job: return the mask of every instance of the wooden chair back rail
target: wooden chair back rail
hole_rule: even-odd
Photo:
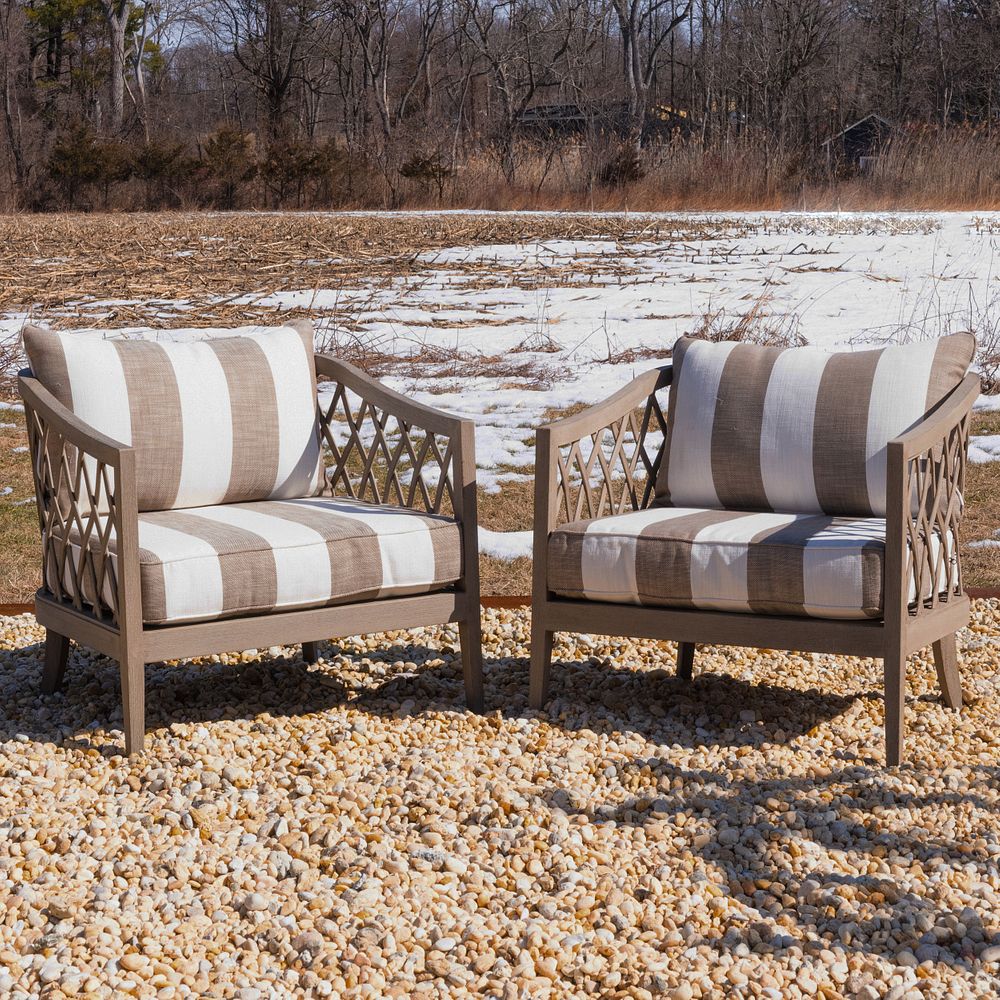
[[[327,482],[328,493],[379,504],[388,504],[435,513],[453,513],[459,520],[461,504],[454,484],[460,480],[462,421],[416,403],[373,382],[356,368],[321,354],[316,359],[318,372],[335,384],[330,403],[320,410],[320,426],[324,443],[333,459]],[[358,400],[352,404],[352,393]]]
[[[554,493],[556,521],[549,525],[549,531],[559,523],[591,519],[647,508],[654,497],[656,479],[663,457],[666,439],[667,423],[658,392],[670,384],[672,370],[668,367],[650,373],[610,399],[568,419],[582,429],[578,437],[567,439],[565,427],[554,441],[551,434],[552,425],[541,430],[548,433],[556,470]],[[654,448],[650,440],[652,432],[662,436]]]

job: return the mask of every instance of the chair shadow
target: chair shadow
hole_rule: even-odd
[[[743,681],[728,675],[703,673],[690,682],[679,680],[672,671],[617,670],[587,661],[554,661],[550,700],[539,713],[528,705],[528,658],[485,659],[486,712],[497,711],[502,718],[541,717],[569,733],[584,728],[599,734],[629,730],[653,740],[668,733],[672,744],[678,741],[678,723],[691,731],[681,735],[680,742],[691,747],[720,745],[751,746],[771,740],[776,729],[784,741],[795,739],[823,722],[837,717],[868,693],[845,695]],[[464,709],[464,697],[460,664],[454,663],[450,671],[436,671],[433,680],[425,673],[397,676],[358,695],[358,704],[379,715],[381,702],[414,701],[417,708]],[[754,712],[754,725],[750,725],[740,716],[749,710]]]
[[[333,667],[311,668],[293,647],[281,656],[262,655],[247,662],[223,664],[204,660],[146,666],[146,731],[177,725],[251,719],[264,712],[277,717],[315,713],[346,704],[385,717],[425,711],[466,711],[461,662],[457,649],[403,643],[372,650],[341,641],[319,643],[320,658],[345,657],[366,680],[349,686]],[[678,680],[672,672],[616,670],[587,661],[554,663],[552,698],[541,715],[567,731],[581,728],[608,733],[626,728],[655,740],[669,727],[675,743],[678,723],[690,746],[755,745],[779,725],[788,740],[843,712],[857,698],[746,682],[724,675],[704,673],[690,683]],[[20,659],[33,658],[38,667],[26,680],[30,691],[0,707],[0,739],[24,738],[90,749],[87,731],[121,729],[121,700],[117,662],[89,651],[81,663],[80,648],[72,644],[63,690],[52,697],[39,694],[44,647],[39,643],[11,651]],[[528,707],[528,659],[485,660],[486,709],[509,719],[538,714]],[[383,680],[379,671],[399,662],[415,664],[415,669],[391,672]],[[739,716],[751,708],[761,725],[745,726]]]
[[[882,822],[885,808],[978,809],[991,816],[992,799],[972,788],[961,792],[942,788],[888,795],[884,771],[829,758],[830,767],[794,775],[745,780],[715,770],[682,767],[661,756],[618,763],[618,785],[632,789],[629,799],[584,807],[566,787],[539,788],[539,807],[628,827],[680,813],[698,818],[683,828],[691,854],[723,876],[720,885],[751,919],[731,921],[721,937],[695,937],[684,944],[731,951],[746,945],[757,953],[780,953],[792,945],[817,949],[842,942],[848,952],[886,955],[872,940],[884,927],[923,919],[939,924],[940,902],[903,889],[890,873],[847,875],[832,863],[813,865],[809,875],[823,886],[807,886],[802,866],[789,862],[791,850],[823,858],[824,849],[882,857],[898,855],[928,868],[975,867],[995,874],[997,860],[978,842],[957,845],[932,829],[910,824],[902,833],[888,832]],[[691,748],[761,746],[774,741],[779,727],[785,742],[840,714],[866,694],[838,695],[749,682],[707,672],[686,683],[669,671],[615,670],[588,660],[555,664],[551,702],[540,714],[527,707],[527,658],[486,661],[487,708],[505,719],[540,718],[571,733],[584,728],[597,734],[632,730],[654,743]],[[402,644],[373,651],[341,643],[321,643],[321,658],[347,657],[363,679],[347,684],[333,667],[312,668],[297,655],[260,657],[235,664],[186,661],[175,666],[147,665],[147,725],[150,730],[182,724],[314,713],[346,704],[387,719],[434,710],[465,711],[461,661],[454,650],[447,661],[436,648]],[[0,740],[26,738],[116,757],[121,749],[88,739],[91,731],[121,727],[117,663],[92,654],[82,663],[74,645],[63,693],[49,697],[38,694],[44,648],[40,644],[0,653],[0,684],[5,654],[37,663],[26,679],[35,689],[0,700]],[[916,947],[934,948],[935,959],[957,969],[974,969],[979,951],[998,940],[979,913],[963,912],[964,936],[977,942],[972,948],[958,935],[915,934]],[[978,766],[979,786],[992,789],[1000,785],[1000,768]],[[382,677],[379,665],[400,662],[416,664],[416,668]],[[792,917],[793,927],[780,927],[773,918],[776,907]]]
[[[298,656],[264,656],[245,662],[223,664],[206,661],[183,661],[176,665],[153,663],[146,665],[146,732],[176,725],[253,719],[263,712],[279,718],[318,712],[341,705],[350,700],[350,690],[332,671],[312,668]],[[107,758],[122,753],[119,747],[92,742],[89,733],[122,729],[121,694],[117,661],[85,649],[86,663],[80,663],[80,648],[72,644],[62,690],[49,696],[40,693],[44,645],[39,643],[15,649],[18,658],[34,657],[38,668],[26,677],[23,668],[19,678],[26,688],[0,706],[0,740],[26,740],[55,743],[70,749],[96,749]]]
[[[642,826],[659,816],[682,813],[699,817],[698,835],[685,833],[691,853],[722,874],[723,893],[760,919],[733,923],[722,937],[687,939],[684,947],[704,945],[730,953],[742,944],[757,953],[779,953],[792,945],[817,951],[839,943],[848,952],[892,957],[871,942],[888,926],[901,927],[914,939],[910,951],[926,948],[935,961],[956,969],[974,970],[980,950],[1000,942],[972,906],[960,912],[965,934],[936,934],[944,916],[939,900],[905,890],[893,874],[850,875],[838,870],[832,859],[825,866],[813,864],[806,876],[792,871],[792,856],[817,858],[824,849],[890,859],[895,855],[938,872],[979,867],[984,878],[996,872],[996,859],[985,846],[961,845],[919,825],[907,824],[907,833],[886,832],[882,822],[886,809],[978,808],[992,816],[994,801],[972,791],[935,790],[913,795],[887,796],[883,771],[858,766],[830,770],[826,775],[790,776],[744,782],[714,770],[685,769],[662,759],[650,759],[620,767],[622,783],[644,781],[651,786],[648,795],[590,809],[575,808],[565,788],[548,788],[540,797],[551,808],[625,826]],[[1000,768],[982,765],[973,768],[991,788],[1000,784]],[[798,935],[784,934],[774,920],[775,910],[791,915]],[[737,831],[724,841],[720,835],[726,828]],[[991,924],[992,907],[985,908]]]

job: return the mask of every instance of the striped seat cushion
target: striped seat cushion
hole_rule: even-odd
[[[813,347],[782,349],[728,342],[719,344],[683,337],[674,348],[667,442],[656,485],[658,502],[672,506],[885,517],[887,443],[919,422],[961,382],[974,357],[975,339],[971,334],[956,334],[944,338],[866,351],[830,354]]]
[[[96,331],[60,333],[29,326],[24,332],[25,348],[33,374],[60,402],[93,428],[135,449],[139,511],[152,511],[315,495],[323,487],[312,329],[308,323],[276,328],[248,328],[237,336],[184,341],[198,331],[171,331],[172,341],[113,339]]]
[[[548,588],[561,596],[603,602],[840,619],[880,618],[882,611],[886,520],[683,508],[653,508],[616,516],[567,524],[554,531],[549,538]]]
[[[441,516],[335,498],[305,498],[143,513],[139,518],[140,573],[144,621],[149,625],[201,620],[431,592],[454,584],[461,576],[461,537],[457,522]]]

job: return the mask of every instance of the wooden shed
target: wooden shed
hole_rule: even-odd
[[[879,155],[885,150],[892,138],[894,128],[888,120],[876,113],[872,113],[848,126],[822,143],[826,153],[828,165],[832,170],[840,164],[863,173],[867,173],[872,170]]]

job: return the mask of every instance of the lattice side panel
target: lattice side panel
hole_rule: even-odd
[[[666,433],[666,422],[660,402],[654,393],[648,399],[644,407],[632,410],[586,437],[560,448],[555,457],[557,470],[556,493],[558,523],[599,518],[647,508],[652,501]]]
[[[378,504],[388,504],[435,513],[451,514],[454,506],[453,447],[450,438],[418,427],[358,396],[339,383],[331,383],[334,389],[328,399],[321,396],[321,426],[327,465],[326,493]]]
[[[966,466],[971,417],[967,415],[939,444],[908,461],[906,469],[908,491],[911,501],[911,515],[907,522],[906,578],[908,582],[910,614],[917,614],[922,609],[931,609],[962,593],[962,576],[960,546],[960,528],[963,511]]]
[[[93,456],[83,454],[30,408],[25,407],[42,542],[42,570],[44,587],[57,599],[71,603],[79,610],[89,610],[98,618],[118,625],[119,589],[115,551],[116,498],[114,469]]]

